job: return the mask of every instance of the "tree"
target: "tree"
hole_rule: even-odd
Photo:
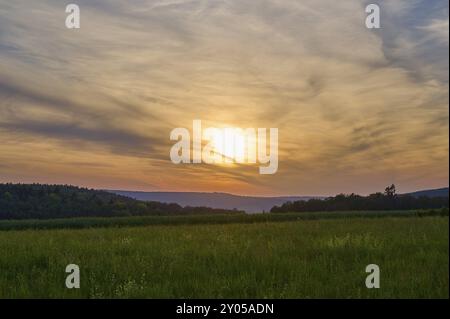
[[[142,215],[171,215],[194,214],[228,214],[245,213],[235,211],[201,207],[183,207],[177,204],[172,204],[156,202],[145,202],[103,191],[64,185],[18,184],[0,184],[0,220],[7,219],[21,219],[32,218],[37,219],[54,218],[77,217],[96,217]]]
[[[448,208],[449,204],[449,200],[448,196],[436,197],[428,197],[424,196],[418,197],[406,194],[397,195],[395,185],[393,184],[386,188],[384,193],[379,192],[366,196],[362,196],[354,194],[347,195],[341,194],[323,199],[317,199],[303,200],[291,202],[286,202],[280,206],[274,206],[270,211],[274,213],[291,212],[337,211],[341,211],[389,210],[427,209],[435,209]]]
[[[389,197],[394,197],[396,194],[396,188],[394,184],[391,184],[391,185],[385,188],[385,190],[384,194]]]

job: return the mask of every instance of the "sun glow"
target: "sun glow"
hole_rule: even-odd
[[[241,163],[245,160],[246,152],[248,145],[246,148],[246,136],[238,129],[227,129],[223,130],[217,130],[212,139],[213,151],[225,157],[224,163],[242,162]]]
[[[185,163],[191,163],[199,164],[203,163],[210,164],[255,164],[259,162],[259,168],[260,174],[274,174],[278,168],[278,128],[269,128],[269,148],[267,141],[267,128],[224,128],[208,127],[202,130],[201,120],[193,120],[193,139],[191,144],[190,132],[185,128],[175,128],[170,135],[170,140],[179,140],[170,150],[170,157],[172,162],[176,164]],[[191,155],[191,145],[192,147],[192,158]]]

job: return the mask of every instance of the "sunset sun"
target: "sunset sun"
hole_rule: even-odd
[[[218,131],[214,136],[212,142],[214,147],[214,151],[220,154],[225,157],[225,163],[235,161],[242,162],[245,157],[246,147],[245,141],[245,137],[238,129],[233,131]]]

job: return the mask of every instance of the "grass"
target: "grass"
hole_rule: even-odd
[[[256,214],[200,215],[170,216],[153,216],[111,217],[106,218],[98,217],[69,218],[59,219],[37,220],[0,220],[0,231],[11,230],[38,229],[76,229],[106,227],[121,227],[159,225],[181,225],[204,224],[256,223],[279,222],[303,220],[353,218],[361,217],[368,218],[393,217],[416,217],[439,216],[449,216],[449,211],[447,207],[442,209],[429,210],[389,211],[352,211],[296,213]]]
[[[219,224],[217,220],[195,220],[189,224],[186,220],[170,225],[152,219],[153,227],[127,227],[125,221],[122,227],[87,229],[19,230],[0,231],[0,298],[449,298],[449,232],[448,217],[403,217],[363,218],[354,215],[350,218],[332,218],[324,212],[323,215],[297,220],[282,221],[278,219],[250,221],[253,217],[243,222],[234,221]],[[81,271],[81,289],[65,289],[65,266],[71,263],[79,264]],[[381,289],[367,289],[365,285],[365,267],[373,262],[381,268]],[[283,214],[285,218],[292,218],[290,214]]]

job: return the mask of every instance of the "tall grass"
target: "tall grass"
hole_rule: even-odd
[[[448,298],[449,280],[449,226],[447,217],[363,218],[351,218],[289,221],[248,223],[173,225],[158,225],[148,227],[99,228],[95,229],[29,230],[0,232],[0,298],[194,298]],[[72,262],[81,267],[81,289],[65,289],[65,267]],[[381,289],[367,289],[365,285],[365,267],[373,262],[381,267]]]
[[[295,213],[257,214],[249,215],[245,214],[225,215],[194,215],[172,216],[142,216],[120,217],[95,217],[71,218],[40,220],[6,220],[0,221],[0,230],[49,229],[75,229],[101,227],[120,227],[137,226],[160,225],[180,225],[203,224],[251,223],[292,221],[301,220],[352,218],[408,217],[445,216],[449,216],[449,211],[447,207],[443,209],[429,210],[389,211],[358,211]]]

